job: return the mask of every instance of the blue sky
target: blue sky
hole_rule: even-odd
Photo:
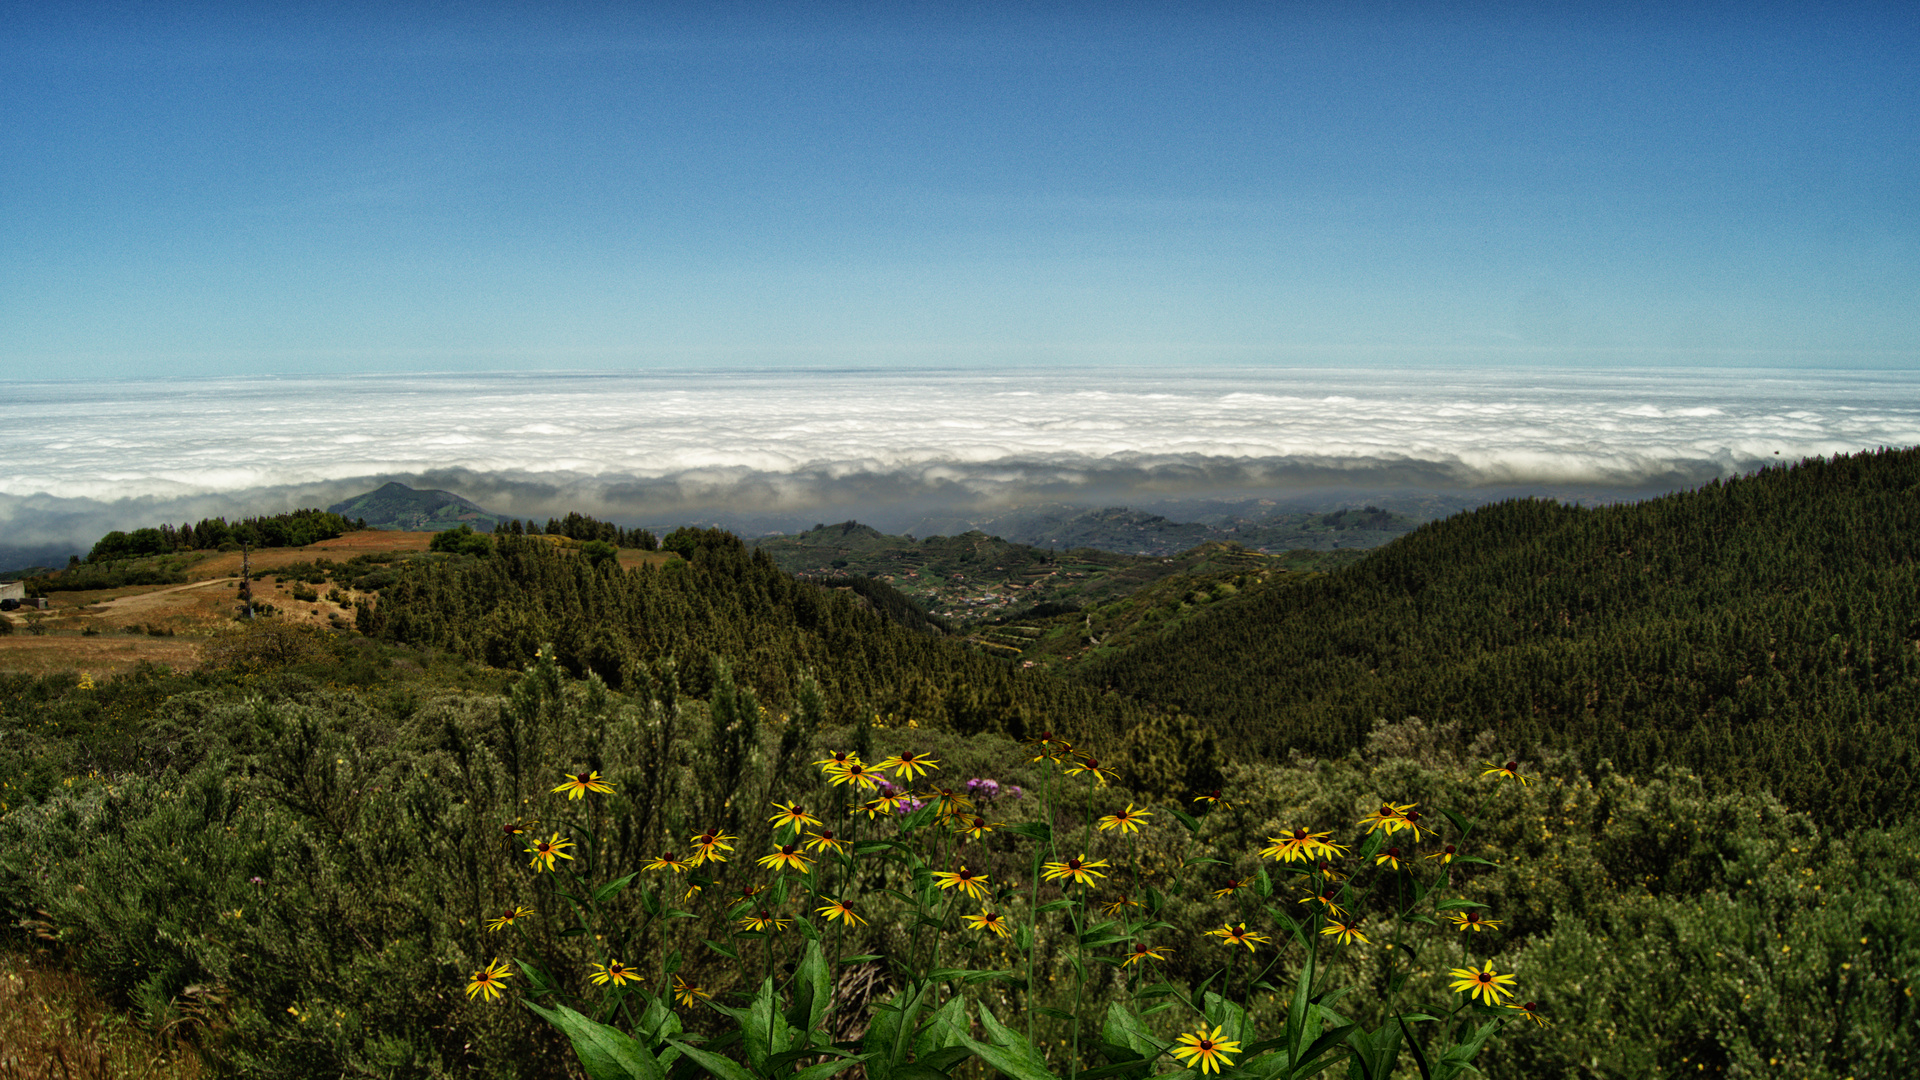
[[[668,367],[1439,363],[1643,366],[1682,362],[1912,368],[1920,365],[1920,14],[1909,5],[1334,4],[842,5],[343,4],[313,5],[7,4],[0,69],[0,378]]]

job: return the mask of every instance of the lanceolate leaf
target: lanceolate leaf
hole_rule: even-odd
[[[584,1070],[592,1080],[664,1080],[665,1073],[660,1064],[642,1044],[614,1028],[598,1023],[563,1005],[550,1009],[524,1002],[528,1009],[547,1020],[567,1035]]]

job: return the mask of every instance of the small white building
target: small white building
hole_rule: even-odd
[[[24,581],[13,581],[11,582],[0,582],[0,600],[12,599],[24,601],[26,597]]]

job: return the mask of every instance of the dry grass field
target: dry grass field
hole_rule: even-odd
[[[26,954],[0,952],[0,1080],[186,1080],[203,1075],[200,1060],[174,1037],[158,1037],[101,1004],[80,976]]]
[[[242,557],[238,552],[207,552],[187,570],[186,584],[136,586],[109,590],[52,593],[46,613],[19,611],[0,616],[14,623],[14,633],[0,637],[0,671],[41,675],[64,671],[83,671],[98,677],[126,670],[143,661],[178,668],[194,667],[201,640],[235,616]],[[324,558],[340,563],[363,554],[426,552],[434,533],[365,530],[301,548],[267,549],[251,553],[250,568],[269,577],[254,583],[254,600],[270,603],[281,618],[322,626],[351,624],[354,611],[326,599],[327,587],[319,587],[319,600],[294,600],[290,584],[271,579],[274,569]],[[671,553],[622,549],[617,559],[624,568],[674,559]],[[41,633],[25,632],[36,622]]]

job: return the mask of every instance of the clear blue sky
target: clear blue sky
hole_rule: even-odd
[[[185,374],[689,366],[1438,361],[1652,365],[1680,360],[1920,367],[1920,8],[1912,4],[1321,4],[346,4],[38,3],[0,9],[0,379]]]

